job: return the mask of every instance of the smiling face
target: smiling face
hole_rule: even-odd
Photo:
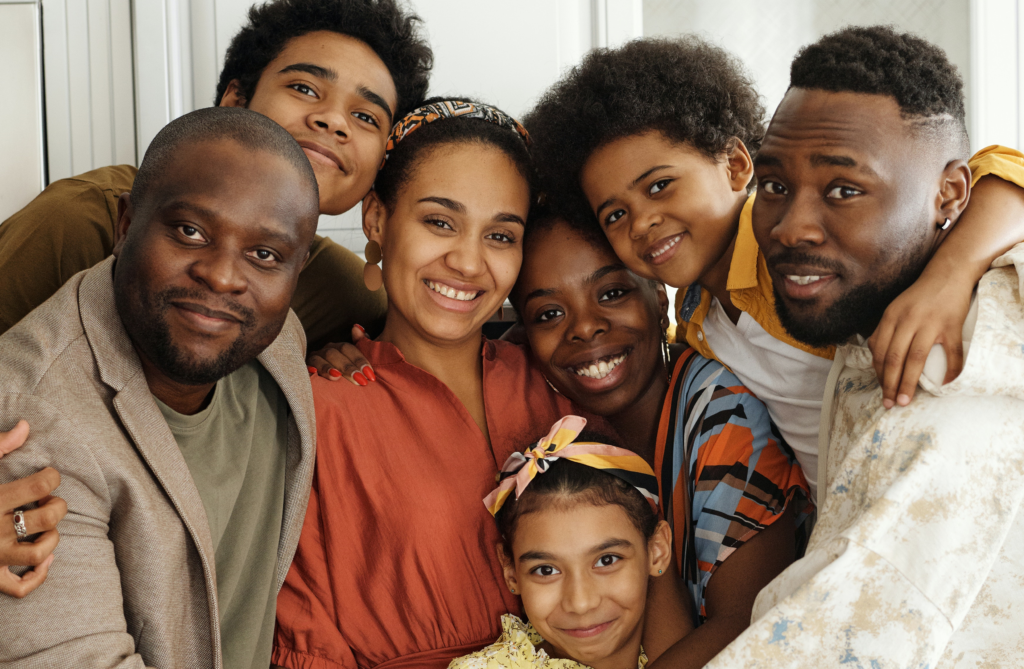
[[[146,203],[128,207],[118,224],[123,234],[114,250],[116,260],[114,280],[117,310],[145,366],[182,385],[210,384],[253,359],[276,338],[286,318],[298,276],[314,234],[316,216],[311,207],[296,206],[313,199],[310,185],[286,158],[267,152],[254,152],[229,139],[182,145],[168,160],[157,183],[147,189]]]
[[[521,595],[526,615],[546,642],[555,657],[572,659],[598,669],[636,666],[640,648],[644,609],[649,578],[665,567],[667,547],[662,526],[656,536],[665,546],[649,551],[648,542],[620,505],[580,503],[565,505],[556,501],[541,510],[525,514],[519,519],[512,548],[514,564],[506,564],[506,581]]]
[[[482,325],[500,308],[515,282],[522,259],[522,237],[529,206],[529,185],[511,160],[498,148],[476,141],[442,145],[424,150],[389,211],[373,192],[364,205],[364,232],[382,246],[382,267],[389,303],[385,338],[410,337],[446,346],[480,337]]]
[[[619,258],[638,275],[659,280],[671,286],[682,287],[697,281],[723,259],[736,233],[739,209],[746,197],[746,186],[750,179],[749,157],[740,142],[730,155],[715,161],[688,145],[672,142],[658,131],[616,139],[597,149],[586,162],[581,173],[581,184],[590,205]]]
[[[291,39],[263,71],[251,100],[242,99],[237,82],[229,84],[220,106],[245,106],[272,119],[293,135],[309,158],[319,184],[321,213],[334,215],[347,211],[362,199],[371,188],[381,162],[397,103],[397,92],[387,67],[370,47],[360,40],[329,31],[316,31]]]
[[[528,241],[517,289],[517,309],[525,325],[532,357],[557,390],[588,411],[603,416],[613,416],[631,407],[648,391],[658,392],[656,380],[666,377],[660,347],[667,297],[659,302],[659,292],[648,280],[640,278],[628,270],[605,243],[596,243],[560,220],[550,228],[532,233]]]
[[[759,192],[752,211],[755,236],[766,257],[777,297],[776,306],[784,325],[797,338],[814,345],[840,343],[853,334],[869,335],[889,303],[918,277],[939,239],[936,221],[941,221],[939,187],[945,161],[931,143],[902,118],[897,103],[890,96],[791,89],[777,110],[755,163]]]

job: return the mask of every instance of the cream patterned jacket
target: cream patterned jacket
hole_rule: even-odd
[[[1024,667],[1024,301],[1024,243],[996,260],[977,286],[977,316],[963,372],[954,382],[941,387],[922,377],[922,389],[908,407],[885,411],[868,348],[857,344],[839,347],[825,400],[833,405],[821,422],[829,435],[823,505],[806,553],[764,589],[755,603],[752,626],[710,663],[710,667]]]

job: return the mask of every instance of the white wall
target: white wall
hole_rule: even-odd
[[[0,2],[0,120],[0,221],[24,206],[44,186],[45,172],[43,146],[41,57],[40,52],[40,14],[37,2]]]

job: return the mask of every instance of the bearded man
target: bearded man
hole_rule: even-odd
[[[49,300],[0,337],[0,431],[24,417],[33,427],[24,446],[0,459],[0,484],[54,465],[62,472],[60,491],[69,511],[61,524],[62,539],[45,587],[23,599],[0,597],[4,641],[0,646],[0,663],[21,667],[269,667],[277,597],[295,551],[308,500],[314,461],[314,418],[302,327],[289,305],[313,240],[319,211],[316,175],[295,138],[266,116],[239,108],[208,108],[183,116],[162,129],[149,147],[130,192],[119,196],[114,256],[72,278]]]

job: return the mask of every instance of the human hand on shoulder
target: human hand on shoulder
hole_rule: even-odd
[[[58,522],[67,514],[67,506],[64,500],[50,495],[60,485],[60,475],[56,470],[48,467],[32,475],[0,486],[0,593],[17,598],[24,598],[45,581],[49,567],[53,561],[53,552],[59,541]],[[0,458],[23,445],[29,435],[29,424],[22,419],[10,432],[0,432]],[[15,521],[15,512],[30,504],[38,504],[38,507],[18,514],[25,528],[19,528]],[[19,577],[7,568],[13,565],[34,567]],[[38,535],[33,541],[20,541],[20,536]]]
[[[346,378],[355,385],[365,386],[372,381],[376,381],[376,377],[372,367],[354,344],[362,339],[366,338],[365,330],[359,324],[352,327],[353,344],[345,343],[330,343],[320,350],[310,354],[307,359],[308,370],[311,375],[316,374],[331,381],[336,381]]]
[[[947,360],[947,369],[944,384],[953,381],[962,371],[964,360],[962,333],[969,310],[975,283],[957,275],[926,271],[917,281],[888,306],[881,321],[867,342],[873,355],[873,364],[883,391],[883,405],[887,408],[908,405],[913,398],[919,380],[932,347],[937,344],[944,348]]]

